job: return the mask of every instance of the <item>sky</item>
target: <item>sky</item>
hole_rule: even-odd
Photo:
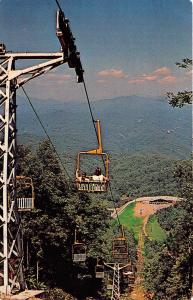
[[[76,43],[81,55],[81,59],[85,73],[85,79],[89,94],[92,100],[111,98],[120,96],[137,95],[156,97],[164,96],[167,91],[175,91],[189,89],[191,84],[191,71],[176,68],[175,62],[187,57],[191,57],[192,4],[190,0],[58,0],[66,16],[70,21],[72,31],[76,39]],[[55,33],[55,16],[57,7],[54,0],[0,0],[0,41],[5,43],[8,51],[53,52],[60,50],[60,45]],[[67,63],[45,75],[31,81],[24,87],[33,98],[69,101],[82,101],[85,97],[82,84],[77,84],[74,70],[68,68]],[[21,91],[17,92],[22,95]]]

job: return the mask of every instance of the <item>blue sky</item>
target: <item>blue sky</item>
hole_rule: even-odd
[[[110,98],[123,95],[130,95],[134,94],[156,96],[164,95],[169,90],[185,89],[190,87],[190,72],[185,72],[176,68],[175,62],[185,57],[191,57],[191,1],[185,0],[60,0],[60,3],[71,23],[71,27],[77,42],[85,72],[85,78],[91,98],[95,99]],[[54,0],[0,0],[0,38],[6,45],[8,50],[17,51],[30,51],[47,52],[58,51],[60,46],[55,33],[55,15],[56,5]],[[81,85],[76,84],[75,75],[66,65],[45,76],[27,84],[26,88],[35,98],[62,100],[66,101],[73,100],[80,100],[84,98],[83,90]]]

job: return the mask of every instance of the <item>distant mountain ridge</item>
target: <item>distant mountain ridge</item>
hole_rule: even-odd
[[[130,96],[126,97],[115,97],[117,98],[94,101],[92,105],[95,117],[101,119],[104,146],[105,150],[114,153],[128,153],[133,154],[137,152],[142,153],[155,153],[165,154],[175,158],[185,158],[189,157],[191,150],[191,111],[190,107],[179,109],[170,107],[166,100],[162,98],[155,98],[135,96]],[[75,102],[67,102],[31,99],[34,105],[49,134],[53,140],[58,150],[62,153],[74,154],[82,150],[91,149],[96,146],[96,139],[88,109],[87,103]],[[20,142],[30,143],[34,143],[46,137],[39,125],[30,107],[23,98],[18,98],[18,132]]]

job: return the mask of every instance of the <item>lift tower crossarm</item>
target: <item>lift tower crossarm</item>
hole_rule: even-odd
[[[35,59],[43,59],[56,58],[63,57],[63,52],[44,53],[22,52],[16,53],[10,52],[8,52],[4,54],[0,54],[0,59],[4,59],[12,57],[15,59],[30,59],[28,58]]]
[[[19,69],[15,70],[15,68],[11,67],[6,70],[0,65],[0,69],[3,71],[0,74],[0,83],[1,85],[5,83],[7,79],[10,80],[17,79],[17,83],[15,86],[16,89],[20,87],[25,83],[34,78],[41,75],[41,74],[45,73],[58,66],[66,62],[64,58],[64,54],[62,53],[37,53],[37,55],[33,53],[19,53],[21,54],[15,53],[11,53],[6,55],[6,57],[2,55],[0,57],[0,61],[3,56],[4,62],[12,60],[12,62],[11,66],[15,65],[14,61],[18,60],[29,59],[37,60],[42,59],[49,59],[48,61],[37,64],[33,66],[22,69]],[[21,77],[25,75],[27,76],[23,77]]]

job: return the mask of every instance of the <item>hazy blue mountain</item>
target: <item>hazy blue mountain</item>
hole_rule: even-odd
[[[190,156],[191,148],[191,110],[189,106],[182,109],[175,109],[170,107],[167,100],[132,96],[118,98],[102,100],[93,102],[92,105],[95,116],[101,120],[104,146],[105,150],[111,153],[126,153],[133,154],[137,152],[144,153],[155,153],[165,154],[175,158],[186,158]],[[95,148],[96,144],[96,139],[89,112],[87,103],[80,103],[76,102],[68,103],[44,100],[35,100],[31,99],[41,119],[59,151],[64,154],[66,153],[75,155],[78,151]],[[26,143],[34,144],[45,136],[37,120],[28,103],[22,98],[18,98],[18,132],[20,141]]]

